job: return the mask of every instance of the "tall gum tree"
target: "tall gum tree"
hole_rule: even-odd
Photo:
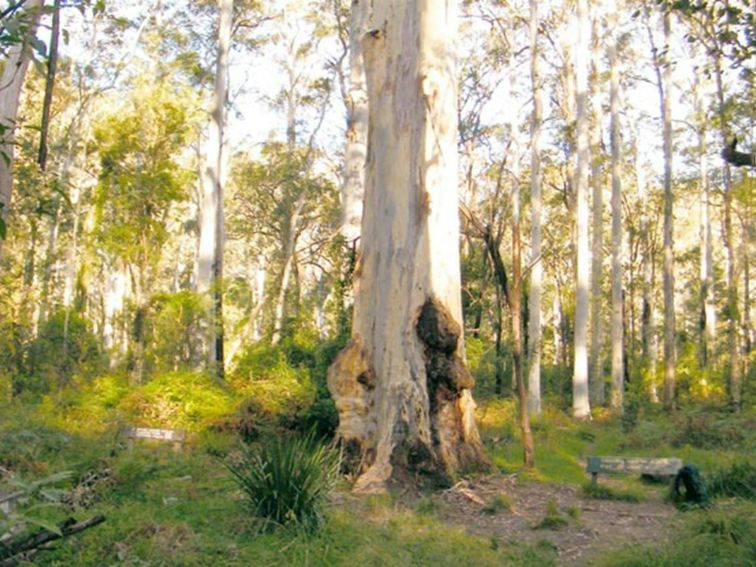
[[[364,193],[364,171],[367,153],[368,103],[365,79],[364,59],[362,49],[362,37],[366,30],[370,5],[369,0],[351,0],[349,35],[349,85],[346,104],[347,108],[347,134],[345,156],[344,181],[342,187],[342,230],[347,243],[354,246],[360,234]]]
[[[25,13],[22,18],[26,26],[25,40],[9,49],[0,74],[0,123],[3,129],[0,133],[0,153],[5,157],[0,160],[0,224],[4,227],[11,201],[12,187],[12,169],[14,150],[14,130],[18,112],[21,91],[32,55],[32,51],[30,43],[35,34],[43,6],[43,0],[30,0],[25,7]],[[0,260],[3,252],[3,238],[0,238]]]
[[[204,164],[202,171],[202,186],[203,194],[200,221],[200,237],[197,274],[197,290],[201,293],[209,293],[212,299],[209,311],[208,364],[216,378],[222,379],[224,374],[222,311],[222,289],[224,230],[223,183],[224,112],[227,95],[228,65],[231,38],[234,0],[218,0],[219,17],[216,72]]]
[[[539,69],[539,38],[538,29],[539,25],[538,4],[537,0],[530,0],[530,19],[529,23],[531,55],[530,59],[533,94],[533,111],[531,119],[531,263],[529,303],[528,341],[528,389],[529,411],[534,414],[541,414],[541,384],[540,375],[542,330],[541,297],[543,277],[543,263],[541,257],[542,238],[541,237],[542,194],[541,187],[542,182],[541,167],[541,125],[543,113]]]
[[[611,371],[612,378],[611,397],[611,406],[615,412],[622,413],[624,396],[624,362],[623,355],[624,331],[622,273],[622,191],[621,168],[622,164],[620,128],[620,64],[618,56],[617,33],[617,10],[611,10],[607,16],[607,27],[609,28],[607,49],[610,69],[610,119],[612,191],[611,198],[612,224],[611,265]],[[616,2],[614,7],[619,8],[624,3]]]
[[[590,400],[595,405],[603,405],[605,400],[603,347],[604,343],[603,299],[604,243],[604,181],[602,173],[602,133],[603,123],[601,63],[600,59],[602,39],[601,26],[603,3],[598,1],[593,9],[591,21],[591,72],[590,85],[591,110],[590,145],[591,149],[590,180],[592,192],[592,220],[590,324],[591,328],[590,343]]]
[[[360,474],[354,489],[365,492],[381,490],[392,480],[413,480],[417,475],[447,481],[462,469],[487,463],[474,419],[473,380],[465,364],[461,314],[457,172],[457,100],[455,58],[456,15],[453,3],[444,0],[376,0],[373,5],[372,27],[363,39],[369,100],[369,132],[362,248],[356,269],[354,317],[351,341],[329,368],[328,383],[341,419],[338,434],[357,459]]]
[[[575,181],[577,198],[576,215],[576,237],[577,247],[576,292],[573,389],[573,416],[581,419],[590,418],[590,406],[588,392],[588,361],[587,342],[589,299],[590,256],[589,239],[588,172],[590,158],[589,127],[587,114],[589,49],[590,39],[589,9],[587,0],[577,0],[577,41],[575,56],[577,144],[577,161]]]

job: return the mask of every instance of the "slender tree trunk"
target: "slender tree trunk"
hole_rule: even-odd
[[[700,317],[699,360],[700,368],[705,374],[708,370],[711,351],[715,341],[715,330],[716,312],[714,302],[712,233],[711,226],[707,155],[707,133],[708,125],[704,92],[704,79],[701,65],[697,65],[696,70],[694,94],[697,123],[699,179],[699,240],[700,254],[699,271],[700,293]]]
[[[513,342],[513,365],[518,402],[520,426],[523,445],[523,461],[526,468],[532,468],[534,464],[534,450],[528,410],[528,399],[524,376],[523,327],[522,306],[523,284],[521,260],[522,252],[520,221],[520,198],[519,179],[515,178],[513,182],[513,188],[512,203],[513,207],[512,220],[512,245],[513,265],[512,276],[511,311]]]
[[[663,53],[661,55],[653,42],[653,34],[649,25],[648,30],[651,43],[659,97],[663,135],[664,173],[663,255],[664,334],[664,381],[663,400],[666,408],[673,408],[675,401],[675,367],[676,359],[675,338],[674,267],[673,218],[672,167],[672,133],[671,110],[671,67],[669,57],[671,16],[666,10],[662,15],[664,39]]]
[[[642,290],[641,325],[641,336],[643,369],[648,379],[649,397],[654,404],[659,402],[656,372],[657,356],[653,292],[654,286],[653,248],[650,233],[650,225],[645,204],[648,198],[645,174],[640,149],[640,137],[636,121],[634,128],[634,137],[636,149],[635,156],[635,175],[637,190],[637,197],[640,204],[640,223]]]
[[[228,68],[233,12],[233,0],[218,0],[219,18],[216,72],[208,135],[202,179],[203,197],[201,212],[200,247],[198,263],[197,284],[198,292],[209,294],[210,298],[208,334],[208,367],[217,379],[222,380],[224,376],[223,335],[222,290],[224,234],[223,177],[223,155],[225,120],[224,108],[227,96]]]
[[[2,129],[0,133],[0,177],[0,222],[6,223],[11,202],[12,188],[12,171],[14,152],[14,131],[17,119],[20,95],[31,57],[29,42],[35,35],[43,4],[43,0],[28,0],[25,10],[29,13],[27,30],[22,44],[10,48],[0,76],[0,125]],[[4,239],[0,237],[0,261],[2,257]]]
[[[369,0],[352,0],[349,34],[349,88],[347,102],[347,129],[344,182],[342,188],[342,230],[348,244],[353,245],[360,235],[364,193],[364,171],[367,154],[368,113],[364,63],[362,48],[362,38],[366,31],[370,5]]]
[[[589,369],[590,373],[590,398],[592,403],[599,406],[605,404],[604,365],[602,353],[604,341],[604,327],[602,311],[603,295],[603,266],[604,262],[603,243],[604,239],[603,226],[604,207],[603,196],[604,187],[601,172],[603,115],[601,101],[602,93],[600,75],[600,47],[601,39],[599,31],[600,14],[596,13],[592,19],[591,78],[592,119],[591,130],[591,154],[592,220],[593,228],[591,258],[591,328],[590,359]]]
[[[561,291],[558,281],[556,287],[554,294],[552,306],[552,320],[554,339],[554,355],[552,361],[554,366],[559,366],[562,362],[562,353],[564,349],[564,340],[562,336],[562,320]]]
[[[292,214],[288,222],[288,226],[284,236],[285,240],[283,244],[284,260],[279,289],[275,304],[272,343],[274,345],[278,344],[281,340],[286,312],[286,295],[289,288],[291,276],[296,269],[296,254],[297,236],[296,232],[306,201],[305,194],[301,193],[294,205]]]
[[[454,4],[441,0],[375,0],[373,16],[374,25],[363,41],[369,97],[369,145],[362,252],[355,274],[356,284],[352,340],[329,368],[328,383],[341,418],[338,433],[363,464],[355,489],[361,491],[381,490],[391,479],[411,481],[421,474],[448,480],[461,469],[486,463],[473,414],[472,379],[465,365],[460,289],[459,234],[457,183],[457,96],[454,56],[456,17]]]
[[[38,162],[41,170],[45,172],[47,163],[48,149],[47,143],[51,108],[57,68],[60,19],[60,0],[54,0],[48,64],[43,105],[43,109],[40,133],[40,142],[38,156]]]
[[[672,86],[671,73],[671,64],[667,60],[660,83],[664,87],[660,89],[662,107],[664,166],[664,226],[663,230],[664,262],[664,353],[665,359],[664,400],[666,407],[673,407],[675,402],[676,326],[675,318],[674,275],[673,207],[674,201],[672,185],[672,161],[673,157],[672,136],[671,98],[670,91]],[[670,24],[671,17],[668,13],[664,15],[665,58],[669,57],[670,41]]]
[[[542,112],[541,86],[539,75],[539,41],[538,34],[539,20],[537,0],[530,0],[530,12],[531,80],[533,92],[533,111],[531,119],[531,261],[529,305],[529,323],[528,382],[529,410],[534,414],[541,414],[541,358],[542,346],[541,297],[543,278],[543,262],[541,258],[541,216],[542,212],[541,191],[541,151],[540,147]]]
[[[621,168],[620,107],[619,95],[620,83],[620,73],[617,49],[616,35],[617,15],[616,11],[610,11],[608,23],[609,32],[608,43],[608,53],[611,76],[610,93],[610,113],[612,194],[611,198],[612,218],[612,297],[611,326],[612,356],[612,384],[611,405],[615,412],[622,413],[624,396],[624,359],[623,355],[624,333],[622,274],[622,201]]]
[[[739,318],[738,311],[738,286],[736,264],[737,260],[733,236],[732,203],[733,197],[731,171],[729,163],[725,160],[723,164],[724,182],[724,244],[727,254],[727,305],[729,370],[730,376],[730,398],[733,404],[739,408],[741,403],[741,380],[740,351],[738,331]],[[720,55],[715,55],[714,61],[718,108],[722,141],[725,148],[729,143],[729,139],[725,109],[725,97]]]
[[[577,159],[576,186],[577,200],[576,223],[577,255],[576,301],[574,342],[575,346],[573,384],[573,415],[578,418],[585,419],[590,417],[590,408],[588,386],[588,354],[587,350],[590,261],[589,235],[588,170],[590,159],[589,126],[587,112],[589,51],[590,43],[589,10],[587,0],[577,0],[577,37],[575,67],[576,80],[577,136]]]

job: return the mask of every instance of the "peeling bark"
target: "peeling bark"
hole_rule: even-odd
[[[457,181],[455,36],[456,32],[455,9],[443,0],[384,0],[373,3],[373,27],[363,39],[369,99],[368,155],[362,249],[355,273],[355,301],[352,340],[329,370],[328,383],[340,414],[339,437],[359,455],[360,468],[355,490],[367,492],[385,489],[391,482],[413,482],[425,477],[433,482],[447,482],[463,469],[487,464],[474,420],[474,406],[464,365],[464,346],[461,329],[461,312]]]

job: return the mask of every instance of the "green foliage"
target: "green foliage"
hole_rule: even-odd
[[[77,378],[70,382],[67,388],[44,397],[39,409],[51,416],[55,416],[67,430],[84,433],[101,432],[121,419],[118,406],[131,389],[126,375],[116,373],[103,375],[92,379]]]
[[[70,441],[70,436],[60,430],[38,424],[33,427],[23,422],[18,423],[6,422],[0,430],[0,466],[11,471],[32,472],[39,472],[41,462],[62,451]],[[5,408],[1,408],[6,415],[10,413]]]
[[[7,483],[11,493],[19,495],[15,505],[8,514],[0,512],[0,536],[15,531],[26,531],[30,526],[43,528],[59,535],[60,530],[54,521],[50,521],[51,513],[62,508],[62,501],[65,491],[55,487],[70,478],[71,473],[67,471],[62,471],[34,481],[27,481],[17,478]]]
[[[156,376],[149,383],[133,390],[119,403],[118,407],[127,421],[135,424],[156,427],[185,428],[191,430],[197,430],[233,411],[234,403],[232,396],[210,376],[204,373],[192,372],[173,372]]]
[[[674,420],[674,424],[676,432],[671,440],[673,446],[689,445],[702,448],[732,447],[740,445],[746,438],[747,429],[744,429],[745,424],[734,418],[725,414],[718,414],[705,407],[699,406],[686,407]]]
[[[23,370],[25,351],[30,332],[27,327],[11,320],[0,321],[0,400],[7,400],[11,398],[13,385],[21,380],[19,375]]]
[[[324,519],[324,505],[335,480],[338,467],[338,455],[318,442],[312,433],[302,437],[290,439],[277,438],[267,441],[257,448],[243,448],[239,459],[229,459],[224,463],[246,495],[253,515],[261,519],[261,529],[266,530],[276,526],[295,524],[313,532],[322,526]]]
[[[95,198],[96,223],[95,234],[99,246],[113,257],[144,270],[157,264],[168,236],[166,222],[170,206],[184,197],[193,175],[192,170],[181,165],[176,158],[187,143],[191,134],[193,97],[186,92],[177,92],[165,78],[149,85],[149,78],[138,86],[124,103],[96,126],[95,133],[95,148],[99,156],[101,168]],[[149,287],[149,281],[141,280],[139,285]]]
[[[242,352],[228,381],[237,393],[247,400],[242,406],[237,417],[239,421],[236,427],[246,438],[255,439],[261,428],[293,429],[302,432],[314,430],[319,437],[331,437],[338,424],[338,417],[333,401],[327,388],[326,379],[328,366],[345,344],[345,337],[324,341],[310,331],[305,331],[286,336],[281,345],[275,347],[262,344],[252,345]]]
[[[207,312],[206,298],[199,294],[189,291],[181,291],[174,293],[162,293],[154,295],[151,299],[145,317],[145,356],[150,371],[156,372],[185,371],[200,367],[204,359],[203,341],[205,337],[202,331],[202,325]]]
[[[717,469],[707,477],[707,485],[709,493],[712,497],[735,497],[753,500],[756,496],[756,466],[749,460],[742,459]]]
[[[14,386],[15,392],[45,393],[55,387],[63,387],[75,377],[89,377],[94,375],[104,367],[104,358],[100,350],[98,338],[92,333],[90,323],[75,311],[62,309],[53,313],[41,328],[36,339],[29,346],[26,361],[27,370],[23,376],[19,376]]]
[[[614,489],[602,484],[585,483],[582,488],[584,496],[594,499],[630,502],[640,502],[643,498],[635,492],[631,491]]]

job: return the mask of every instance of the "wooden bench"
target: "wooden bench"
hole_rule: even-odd
[[[588,458],[587,470],[592,476],[592,484],[597,485],[598,474],[632,474],[647,475],[663,477],[674,477],[683,465],[682,460],[678,458],[642,458],[620,457],[603,457],[593,456]]]
[[[140,439],[144,439],[171,442],[175,445],[173,447],[175,452],[182,452],[183,445],[186,440],[186,432],[182,429],[162,429],[138,427],[129,427],[121,430],[121,435],[127,438],[127,444],[129,451],[133,450],[135,440]]]

